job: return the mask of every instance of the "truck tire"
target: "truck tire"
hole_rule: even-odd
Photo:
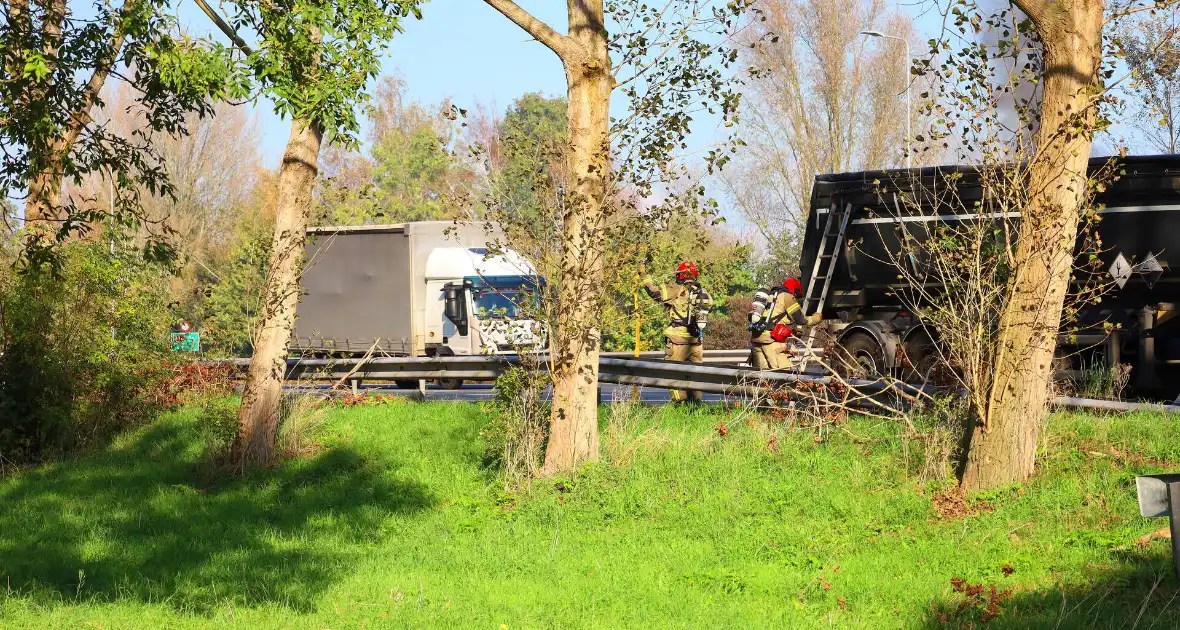
[[[435,379],[434,384],[438,387],[445,390],[455,390],[460,388],[463,383],[463,379],[453,378],[448,378],[444,379]],[[431,355],[427,355],[442,358],[455,356],[452,350],[446,347],[442,347]]]
[[[843,339],[839,345],[843,370],[849,377],[869,380],[881,377],[884,373],[884,356],[880,345],[869,333],[856,332]]]
[[[396,380],[395,383],[396,387],[400,389],[417,389],[418,385],[418,381],[414,380]]]
[[[931,335],[924,328],[914,332],[903,344],[903,349],[907,363],[904,372],[904,380],[911,383],[925,383],[937,380],[939,363],[942,359],[939,349]]]

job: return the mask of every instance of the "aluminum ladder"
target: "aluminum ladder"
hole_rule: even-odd
[[[802,311],[806,316],[822,312],[830,289],[831,281],[835,273],[841,249],[844,243],[847,228],[851,214],[851,204],[833,203],[829,210],[802,305]],[[808,361],[812,358],[815,335],[815,328],[810,326],[804,355],[800,367],[800,372],[806,369]]]

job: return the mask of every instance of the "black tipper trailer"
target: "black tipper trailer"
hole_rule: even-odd
[[[948,166],[928,168],[819,175],[814,183],[801,258],[801,280],[808,293],[804,306],[808,314],[820,309],[837,330],[838,340],[863,362],[872,359],[876,370],[899,370],[903,347],[912,361],[929,331],[896,295],[903,288],[891,252],[900,251],[902,229],[913,236],[922,224],[979,219],[964,209],[983,197],[983,187],[975,167]],[[1116,164],[1123,174],[1095,198],[1099,206],[1102,268],[1109,271],[1121,255],[1130,273],[1124,285],[1104,295],[1100,303],[1084,306],[1078,315],[1079,334],[1060,338],[1062,367],[1075,369],[1100,359],[1107,365],[1132,364],[1132,387],[1137,393],[1173,397],[1180,393],[1180,286],[1180,155],[1119,157]],[[958,207],[940,207],[932,199],[948,197],[931,191],[947,190],[952,180]],[[1091,171],[1110,167],[1111,157],[1090,160]],[[898,199],[928,199],[920,210]],[[1120,325],[1111,335],[1103,331],[1102,321]],[[1019,213],[1006,212],[1006,217],[1017,218]],[[1064,365],[1067,356],[1074,365]]]

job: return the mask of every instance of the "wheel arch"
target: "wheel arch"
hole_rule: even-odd
[[[906,330],[900,337],[900,340],[903,345],[913,339],[919,334],[926,333],[931,340],[937,344],[940,342],[940,336],[937,329],[933,324],[923,322],[915,325]]]

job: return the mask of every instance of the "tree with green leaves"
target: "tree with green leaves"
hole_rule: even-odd
[[[204,351],[215,356],[252,356],[252,345],[267,279],[267,267],[273,232],[273,220],[259,212],[256,216],[243,215],[233,229],[234,240],[230,244],[224,260],[214,267],[215,278],[210,278],[210,287],[201,304],[203,317],[199,320]],[[210,275],[210,271],[202,269],[198,271],[199,278]]]
[[[446,101],[435,106],[406,101],[404,81],[394,77],[385,77],[375,92],[374,106],[370,110],[370,147],[367,154],[332,146],[326,153],[319,197],[323,208],[322,222],[334,225],[347,225],[469,218],[473,215],[465,203],[474,175],[472,169],[455,154],[454,147],[460,140],[460,127],[455,107]]]
[[[1029,106],[1033,153],[1021,170],[1029,193],[1021,208],[1020,235],[1011,258],[1007,300],[998,318],[994,372],[986,414],[974,428],[962,481],[968,489],[990,489],[1022,482],[1033,474],[1039,433],[1048,415],[1054,354],[1074,268],[1074,254],[1085,204],[1096,184],[1087,173],[1094,133],[1109,127],[1111,95],[1104,84],[1114,73],[1106,46],[1107,25],[1129,15],[1148,12],[1153,16],[1176,0],[1013,0],[1013,6],[1026,16],[1017,27],[1039,42],[1039,102]]]
[[[681,187],[682,195],[669,195],[670,203],[649,205],[644,201],[686,177],[682,156],[694,116],[715,116],[732,125],[740,95],[723,69],[738,58],[730,37],[732,26],[748,5],[740,0],[725,4],[699,0],[674,0],[656,7],[629,0],[567,0],[567,32],[559,32],[511,0],[484,0],[557,56],[563,65],[566,81],[567,133],[542,230],[534,227],[532,241],[550,241],[550,264],[542,263],[555,293],[551,304],[553,401],[543,472],[552,475],[598,457],[598,366],[602,337],[600,322],[605,293],[604,275],[609,253],[631,250],[660,224],[660,205],[698,207],[704,190],[699,186]],[[705,152],[709,169],[720,167],[731,155],[724,147]],[[628,111],[616,120],[610,115],[611,96],[617,92],[625,98]],[[522,222],[501,208],[496,217],[511,235]]]
[[[152,133],[184,134],[187,112],[209,113],[211,99],[243,93],[220,45],[179,35],[170,0],[124,0],[120,5],[96,0],[86,8],[59,0],[5,2],[5,19],[0,29],[0,48],[3,52],[0,86],[0,142],[5,148],[0,163],[0,197],[25,193],[26,254],[33,263],[51,260],[53,246],[103,220],[111,227],[131,227],[141,222],[139,196],[142,191],[169,196],[173,187],[152,142]],[[121,136],[93,123],[93,109],[102,105],[101,94],[109,79],[117,79],[133,87],[145,126],[132,136]],[[118,193],[113,205],[78,204],[62,197],[63,181],[79,182],[91,173],[102,173],[112,180]],[[144,251],[151,256],[167,257],[170,252],[163,238],[150,238]],[[116,216],[107,216],[113,206]]]
[[[496,127],[498,135],[498,166],[492,176],[491,184],[496,190],[495,197],[498,203],[504,204],[505,211],[517,214],[523,221],[536,220],[541,216],[541,209],[547,203],[538,197],[552,190],[553,171],[562,168],[562,156],[568,133],[567,104],[564,98],[548,98],[538,93],[530,93],[516,99]]]
[[[276,216],[265,292],[253,342],[253,352],[238,417],[239,429],[230,457],[241,468],[271,459],[277,432],[288,345],[294,327],[299,291],[298,282],[322,143],[326,142],[353,143],[359,127],[356,106],[366,100],[365,85],[379,72],[379,56],[389,40],[401,30],[401,20],[410,15],[420,17],[417,0],[231,0],[228,24],[203,0],[197,2],[244,55],[244,63],[275,104],[278,113],[293,120],[279,175]],[[253,48],[238,34],[243,28],[257,35],[260,44]]]

